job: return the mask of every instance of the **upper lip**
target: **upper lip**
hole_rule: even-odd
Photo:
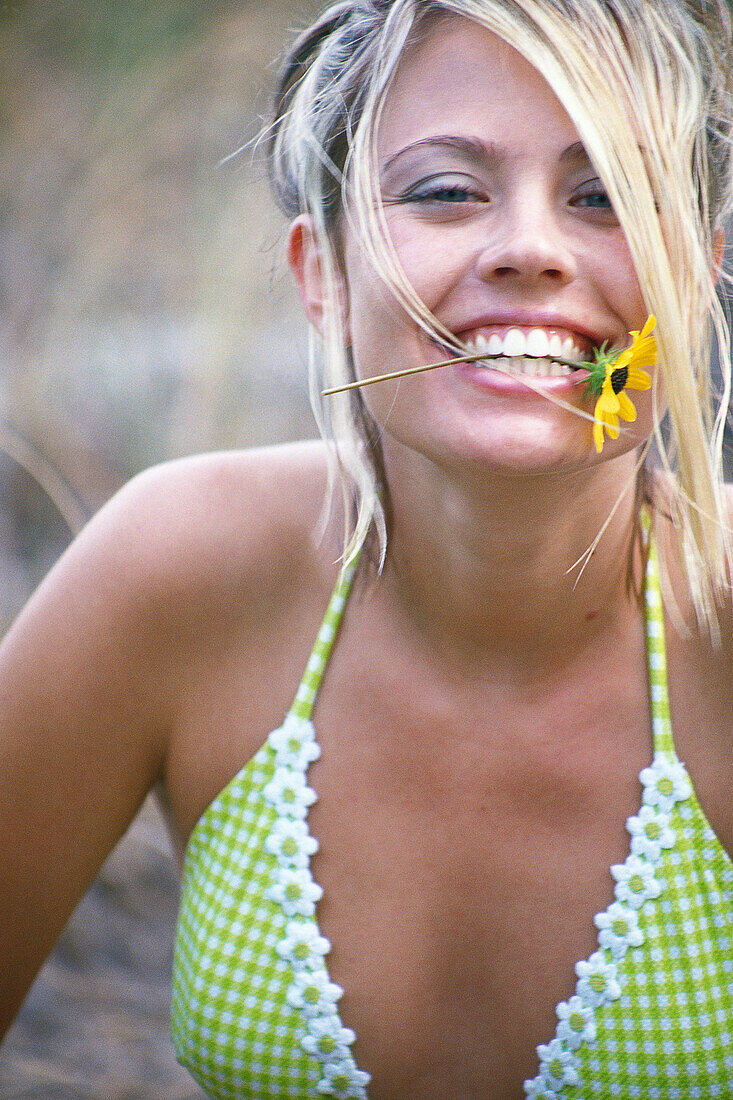
[[[451,330],[456,336],[479,329],[503,326],[511,326],[522,328],[563,329],[590,340],[594,346],[600,346],[606,337],[598,331],[567,316],[550,313],[531,312],[525,310],[494,312],[461,322]]]

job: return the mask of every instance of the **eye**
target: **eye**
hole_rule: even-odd
[[[595,211],[613,216],[614,212],[612,204],[606,190],[601,181],[596,179],[589,182],[575,192],[571,199],[571,206],[578,208]]]
[[[401,196],[399,201],[405,203],[413,203],[443,205],[456,205],[488,201],[488,197],[477,181],[465,176],[455,175],[456,176],[445,175],[428,178],[419,182],[413,186]]]
[[[597,209],[611,210],[612,206],[610,200],[605,192],[598,192],[582,196],[576,201],[575,205],[580,206]]]
[[[466,188],[444,186],[432,189],[426,197],[438,202],[457,203],[464,202],[474,197]]]

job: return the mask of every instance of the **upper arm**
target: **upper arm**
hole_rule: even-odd
[[[146,489],[138,486],[124,492],[89,525],[39,588],[0,646],[0,771],[3,789],[0,837],[0,1031],[9,1024],[35,974],[74,907],[112,847],[121,836],[159,772],[165,749],[167,719],[161,691],[159,642],[149,613],[166,598],[159,578],[147,568],[144,526]]]

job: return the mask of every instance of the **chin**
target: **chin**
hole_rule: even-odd
[[[454,442],[452,449],[454,459],[495,472],[513,476],[549,474],[567,472],[594,464],[597,457],[589,428],[585,428],[585,421],[568,426],[549,425],[545,423],[516,426],[503,425],[494,430],[484,424],[481,431],[472,432],[470,438]]]

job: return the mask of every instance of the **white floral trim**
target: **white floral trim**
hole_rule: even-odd
[[[595,1043],[597,1035],[596,1012],[620,997],[622,993],[619,966],[629,949],[642,946],[645,936],[638,917],[644,904],[659,897],[663,889],[655,874],[665,851],[672,848],[676,840],[669,816],[676,804],[690,798],[691,785],[683,764],[658,752],[651,765],[640,772],[643,789],[642,804],[638,814],[628,819],[626,827],[631,838],[630,851],[625,863],[612,866],[611,872],[615,881],[615,901],[593,919],[599,931],[599,948],[587,960],[576,963],[577,982],[575,996],[557,1006],[558,1023],[555,1037],[548,1045],[538,1045],[539,1075],[524,1082],[525,1095],[533,1100],[546,1100],[559,1094],[568,1086],[580,1084],[580,1048]]]
[[[304,820],[308,809],[316,800],[316,794],[307,784],[303,772],[287,767],[277,766],[272,780],[265,787],[263,791],[264,798],[274,806],[279,815],[292,817],[296,819]]]
[[[274,825],[272,830],[265,840],[265,849],[276,857],[282,868],[303,870],[308,868],[310,856],[318,850],[318,841],[310,835],[305,821],[280,818]]]
[[[354,1042],[356,1037],[354,1031],[344,1027],[336,1014],[329,1017],[312,1018],[308,1022],[309,1032],[302,1041],[303,1048],[310,1054],[321,1061],[333,1063],[349,1055],[348,1047]]]
[[[621,996],[621,990],[618,981],[618,972],[615,963],[607,961],[602,951],[595,951],[587,961],[581,961],[576,964],[576,974],[579,979],[576,986],[576,994],[583,1001],[594,1009],[607,1005]]]
[[[307,971],[303,970],[294,974],[294,980],[287,993],[287,1000],[294,1007],[299,1009],[308,1017],[313,1018],[334,1015],[336,1002],[343,996],[343,989],[335,983],[331,982],[325,969],[319,972]]]
[[[596,1036],[596,1027],[593,1008],[576,995],[558,1005],[556,1011],[559,1021],[557,1029],[557,1037],[571,1049],[575,1050],[584,1042],[592,1042]]]
[[[279,881],[265,890],[265,896],[281,905],[286,914],[291,917],[298,916],[307,917],[315,915],[315,904],[323,895],[323,889],[314,882],[308,867],[295,868],[285,867],[281,869]]]
[[[623,902],[635,909],[639,909],[647,901],[657,898],[661,892],[661,886],[654,876],[654,865],[642,857],[630,854],[624,864],[611,866],[611,873],[616,880],[615,895],[618,901]]]
[[[670,848],[674,845],[675,837],[674,833],[669,826],[669,815],[658,811],[652,806],[647,804],[642,806],[638,815],[629,818],[626,826],[632,838],[631,843],[631,850],[634,855],[645,858],[654,864],[661,859],[661,850]]]
[[[330,951],[331,945],[327,938],[321,935],[314,924],[304,920],[290,922],[287,927],[285,937],[276,947],[277,953],[283,958],[289,961],[295,971],[316,971],[322,968],[324,956]]]
[[[276,946],[277,954],[291,966],[292,980],[286,994],[287,1002],[303,1014],[306,1032],[301,1041],[302,1049],[321,1064],[321,1078],[318,1085],[319,1094],[341,1100],[367,1100],[366,1088],[371,1076],[358,1068],[348,1047],[355,1041],[355,1033],[342,1025],[335,1005],[344,991],[329,979],[324,960],[331,946],[327,938],[322,936],[314,919],[316,902],[323,896],[322,888],[312,880],[309,861],[319,846],[309,832],[306,820],[308,808],[317,800],[316,793],[307,785],[306,772],[309,764],[321,756],[312,723],[291,713],[282,725],[269,735],[268,742],[275,754],[275,773],[262,794],[276,810],[278,818],[266,841],[266,848],[278,860],[279,872],[265,891],[266,896],[277,903],[289,919],[282,939]]]
[[[337,1062],[325,1064],[323,1068],[324,1075],[318,1086],[319,1093],[342,1100],[367,1100],[365,1086],[369,1083],[370,1075],[358,1069],[351,1056],[348,1055]]]
[[[533,1079],[529,1080],[525,1080],[523,1087],[526,1095],[531,1100],[555,1100],[557,1090],[548,1088],[545,1080],[542,1076],[538,1075]]]
[[[644,942],[644,936],[638,925],[638,913],[636,909],[625,906],[619,902],[613,902],[604,913],[597,914],[594,918],[594,922],[599,930],[599,944],[610,951],[614,959],[622,959],[629,947],[638,947]]]
[[[691,785],[685,769],[680,761],[658,756],[650,767],[643,770],[639,776],[644,787],[643,804],[649,806],[654,806],[663,813],[670,813],[676,803],[687,799],[691,793]]]
[[[310,763],[320,758],[321,750],[316,740],[313,723],[289,713],[282,726],[269,733],[268,742],[276,752],[279,765],[301,771]]]
[[[566,1048],[561,1039],[555,1038],[547,1045],[538,1046],[537,1051],[540,1057],[540,1075],[549,1090],[557,1092],[566,1085],[576,1085],[579,1081],[579,1076],[577,1070],[577,1059],[572,1050]]]

